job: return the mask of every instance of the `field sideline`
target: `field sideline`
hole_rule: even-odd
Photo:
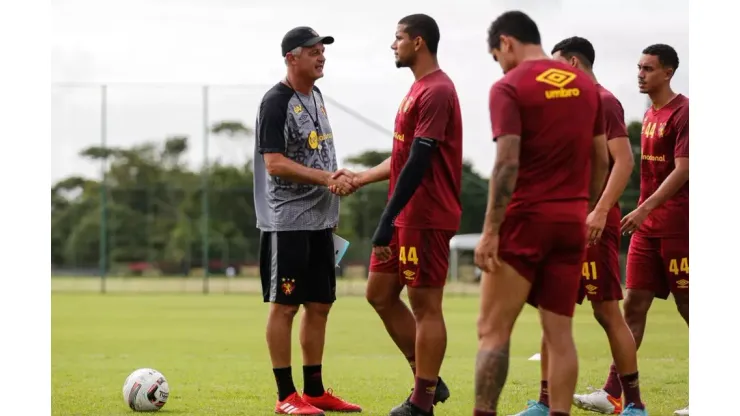
[[[53,278],[52,306],[52,415],[132,415],[123,402],[121,390],[124,378],[137,367],[153,367],[165,373],[171,388],[170,400],[161,412],[174,415],[274,415],[275,389],[264,338],[264,330],[267,308],[256,294],[227,295],[173,294],[128,294],[61,293],[74,290],[71,286],[64,287],[66,279]],[[386,334],[380,321],[361,296],[348,296],[338,300],[329,323],[324,375],[327,387],[334,387],[339,395],[365,406],[363,414],[385,416],[390,408],[404,399],[412,386],[412,376],[405,361]],[[656,301],[648,319],[648,333],[639,355],[643,396],[651,415],[670,416],[674,410],[685,407],[688,396],[688,331],[671,301]],[[471,294],[446,297],[445,304],[449,341],[442,374],[452,390],[452,399],[438,407],[435,414],[468,416],[472,413],[474,360],[477,346],[475,326],[479,299]],[[539,348],[540,334],[536,312],[528,306],[515,329],[510,370],[500,409],[502,415],[512,414],[522,409],[527,399],[536,399],[539,386],[539,362],[527,361]],[[575,327],[580,363],[579,390],[601,385],[610,362],[608,345],[603,332],[591,316],[589,304],[578,308]],[[294,376],[297,388],[301,389],[300,351],[294,347]],[[344,288],[347,294],[355,292],[356,287]],[[574,410],[573,415],[593,414]],[[294,334],[295,346],[298,341],[296,328]]]

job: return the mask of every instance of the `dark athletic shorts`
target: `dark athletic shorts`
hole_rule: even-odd
[[[260,240],[260,272],[264,302],[291,305],[298,305],[306,303],[315,303],[332,304],[336,299],[335,258],[332,229],[314,231],[292,231],[262,232]]]

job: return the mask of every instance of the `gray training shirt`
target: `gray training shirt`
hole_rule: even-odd
[[[254,159],[254,193],[257,227],[262,231],[308,231],[332,228],[338,224],[339,214],[339,197],[331,193],[327,187],[297,183],[269,175],[266,170],[263,158],[263,153],[281,153],[291,160],[307,167],[332,172],[338,170],[332,132],[320,90],[315,86],[311,95],[304,95],[279,82],[264,95],[257,114]]]

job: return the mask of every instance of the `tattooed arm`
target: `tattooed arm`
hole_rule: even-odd
[[[489,197],[484,225],[483,233],[493,236],[498,235],[499,229],[504,219],[505,212],[514,191],[518,174],[522,125],[519,100],[516,88],[504,78],[492,86],[489,96],[489,106],[493,140],[497,142],[496,159],[490,181]]]
[[[512,197],[515,187],[517,179],[519,166],[520,146],[521,140],[519,136],[509,134],[497,138],[497,151],[496,160],[490,182],[489,196],[483,231],[485,233],[497,235],[504,218],[507,207]]]

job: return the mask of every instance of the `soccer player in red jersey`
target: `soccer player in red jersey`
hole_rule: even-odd
[[[395,53],[397,67],[409,67],[414,75],[415,81],[399,106],[396,116],[392,154],[390,158],[379,165],[356,175],[358,186],[390,178],[389,199],[372,239],[373,247],[367,291],[367,298],[382,320],[390,336],[408,360],[415,374],[415,386],[411,395],[405,402],[391,410],[390,416],[419,416],[432,414],[433,405],[448,398],[451,393],[438,376],[446,348],[446,331],[442,308],[443,291],[448,273],[449,242],[458,229],[461,216],[462,138],[462,120],[458,97],[453,82],[439,67],[436,56],[440,35],[436,21],[427,15],[417,14],[405,17],[399,21],[392,48]],[[400,298],[400,293],[405,285],[408,289],[411,311]]]
[[[579,69],[588,75],[596,85],[600,93],[604,115],[604,125],[610,158],[610,171],[605,188],[596,205],[587,218],[589,233],[596,241],[588,247],[586,259],[582,267],[581,291],[579,297],[580,304],[586,296],[591,302],[594,316],[607,334],[614,359],[621,375],[620,380],[625,387],[626,401],[636,408],[644,408],[641,400],[638,379],[636,349],[633,337],[620,311],[619,302],[623,297],[621,283],[619,260],[620,226],[621,214],[618,201],[628,182],[634,166],[634,159],[624,120],[624,112],[620,103],[614,95],[598,83],[593,71],[595,53],[592,43],[581,37],[571,37],[556,44],[552,50],[553,58]],[[549,358],[548,349],[543,345],[541,353],[541,388],[539,401],[529,401],[527,408],[515,416],[547,416],[549,409],[547,370]],[[621,398],[612,404],[615,413],[622,412]]]
[[[671,292],[680,314],[688,325],[689,321],[689,99],[671,89],[670,82],[680,62],[675,50],[670,45],[656,44],[644,49],[638,65],[638,83],[640,92],[649,95],[652,104],[645,114],[642,128],[641,183],[638,207],[622,219],[622,232],[632,235],[627,257],[626,296],[624,303],[624,314],[638,348],[642,342],[648,311],[655,297],[666,299]],[[622,395],[617,369],[613,363],[603,390],[613,399]],[[575,396],[575,401],[600,413],[610,413],[610,408],[600,405],[597,396],[603,392]],[[678,415],[688,415],[688,407],[674,413]]]
[[[578,361],[572,333],[572,319],[581,284],[581,272],[588,242],[586,223],[589,209],[595,206],[605,182],[609,164],[600,94],[596,84],[586,73],[565,63],[550,59],[543,50],[538,26],[530,17],[520,11],[509,11],[498,17],[488,29],[488,49],[506,74],[491,87],[489,100],[493,138],[497,142],[496,159],[490,183],[488,207],[481,238],[475,252],[475,262],[484,272],[481,281],[481,307],[478,322],[479,346],[475,376],[475,416],[495,416],[499,397],[507,377],[509,361],[509,345],[512,329],[525,303],[529,303],[539,309],[545,344],[550,358],[548,371],[550,415],[569,415],[578,374]]]

